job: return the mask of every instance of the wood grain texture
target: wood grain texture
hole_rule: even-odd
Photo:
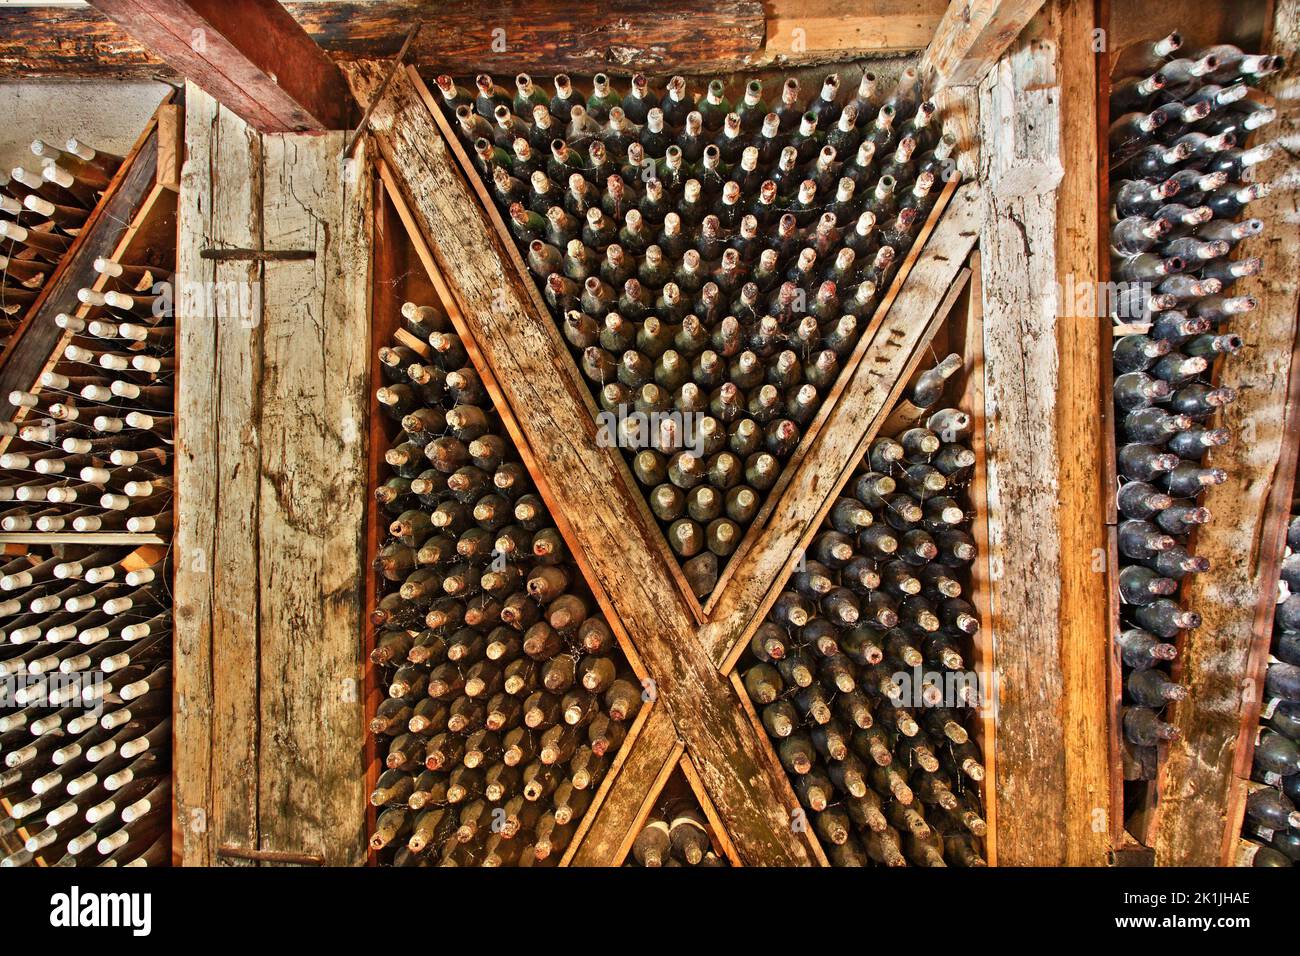
[[[1102,501],[1099,337],[1094,318],[1072,318],[1056,284],[1072,273],[1082,282],[1096,276],[1095,185],[1088,187],[1095,164],[1082,162],[1065,181],[1060,157],[1094,142],[1092,113],[1066,119],[1060,104],[1067,90],[1080,90],[1088,75],[1070,35],[1085,13],[1073,0],[1051,6],[991,71],[980,89],[982,140],[1006,148],[982,151],[981,171],[986,187],[981,246],[984,325],[987,478],[994,657],[1000,685],[995,792],[1000,805],[1016,811],[999,815],[998,852],[1003,865],[1101,864],[1105,858],[1111,809],[1107,757],[1105,678],[1107,642],[1105,564],[1093,564],[1106,546]]]
[[[421,19],[431,24],[414,43],[410,61],[430,70],[511,73],[523,69],[539,72],[608,70],[623,73],[639,70],[699,72],[763,58],[765,31],[763,5],[755,0],[724,0],[706,5],[677,0],[654,3],[644,0],[625,0],[612,6],[585,0],[530,0],[487,10],[469,0],[453,0],[433,7],[421,0],[338,2],[285,2],[286,18],[328,54],[338,59],[387,58],[396,53],[411,24]],[[169,23],[151,23],[149,33],[140,32],[140,19],[117,23],[95,10],[58,8],[0,9],[0,75],[145,77],[189,69],[195,57],[175,48],[174,37],[188,45],[190,24],[182,17]],[[146,5],[166,0],[95,0],[102,11],[132,15]],[[866,46],[887,41],[892,30],[883,16],[867,18]],[[266,68],[256,57],[262,45],[244,49],[243,44],[258,38],[244,36],[228,50],[243,48],[250,64]],[[230,0],[211,0],[201,13],[227,23],[215,8]],[[908,23],[905,43],[914,44],[915,27]],[[916,0],[910,5],[935,6],[935,0]]]
[[[261,849],[318,853],[330,864],[356,863],[365,857],[365,835],[358,823],[366,803],[360,748],[339,745],[365,734],[360,693],[363,571],[362,528],[367,492],[363,450],[369,397],[368,354],[356,345],[366,341],[368,326],[370,193],[363,145],[351,159],[340,164],[344,133],[320,136],[277,136],[264,138],[264,240],[266,249],[315,249],[316,259],[268,264],[262,315],[263,379],[260,392],[259,582],[260,721],[259,816]]]
[[[1274,183],[1270,196],[1251,204],[1248,214],[1265,222],[1262,236],[1239,245],[1239,255],[1263,258],[1263,275],[1233,288],[1236,293],[1257,296],[1259,308],[1234,319],[1227,328],[1243,337],[1246,349],[1222,365],[1221,384],[1238,389],[1238,400],[1221,411],[1215,426],[1229,429],[1234,441],[1208,456],[1210,465],[1226,469],[1228,482],[1206,489],[1202,503],[1214,515],[1212,523],[1199,529],[1195,551],[1211,560],[1211,570],[1186,583],[1179,601],[1202,614],[1202,626],[1185,634],[1174,677],[1189,688],[1186,701],[1170,707],[1169,719],[1183,735],[1168,745],[1158,779],[1159,793],[1152,836],[1157,865],[1215,865],[1227,860],[1221,842],[1231,847],[1240,824],[1239,807],[1232,806],[1237,773],[1248,771],[1254,721],[1246,718],[1259,712],[1263,673],[1261,646],[1271,635],[1278,565],[1290,500],[1270,495],[1276,486],[1294,483],[1296,402],[1283,400],[1294,386],[1299,294],[1294,277],[1300,273],[1300,192],[1300,167],[1295,160],[1300,131],[1295,101],[1299,71],[1293,54],[1300,39],[1300,2],[1277,0],[1272,50],[1287,55],[1286,70],[1261,84],[1280,99],[1279,118],[1264,131],[1282,148],[1256,169],[1254,178]]]
[[[277,0],[91,0],[92,6],[110,18],[164,63],[205,90],[261,132],[320,131],[345,127],[350,104],[338,69]]]
[[[936,91],[948,86],[970,86],[978,83],[1043,5],[1043,0],[952,0],[949,5],[922,57],[920,71]]]
[[[341,165],[342,136],[265,138],[191,84],[181,193],[178,495],[184,503],[177,529],[177,799],[185,833],[182,849],[186,864],[213,864],[217,847],[321,854],[332,864],[364,859],[364,802],[360,747],[339,747],[339,740],[361,740],[362,702],[360,686],[361,525],[365,478],[363,413],[368,397],[364,343],[368,320],[369,192],[351,164]],[[203,259],[208,247],[315,248],[315,260],[267,263]]]
[[[512,265],[507,249],[471,192],[416,87],[412,71],[402,71],[371,114],[371,132],[400,185],[468,321],[474,325],[478,347],[492,370],[594,573],[610,597],[655,685],[656,693],[691,752],[701,776],[743,859],[780,863],[806,863],[807,851],[789,830],[787,815],[773,783],[754,761],[761,742],[737,708],[732,689],[694,639],[695,621],[651,535],[658,530],[630,517],[640,513],[619,467],[618,450],[596,447],[594,424],[566,347],[552,318],[528,295],[529,278]],[[356,97],[365,105],[382,81],[383,64],[363,62],[344,67]]]

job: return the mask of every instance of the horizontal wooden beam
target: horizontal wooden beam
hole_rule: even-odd
[[[308,35],[335,61],[394,56],[411,24],[424,17],[435,28],[422,30],[408,60],[425,71],[513,73],[522,70],[539,74],[604,70],[621,74],[637,71],[693,73],[850,60],[866,54],[916,51],[927,46],[947,8],[947,0],[878,0],[867,5],[853,0],[723,0],[708,4],[678,0],[622,2],[615,7],[578,0],[523,0],[485,15],[479,4],[456,0],[435,7],[409,0],[366,2],[324,0],[282,4]],[[104,14],[87,7],[0,7],[0,77],[89,77],[148,79],[156,75],[175,76],[174,71]]]
[[[262,133],[315,132],[345,128],[352,103],[337,67],[277,0],[90,0],[92,5],[174,71],[187,77]]]

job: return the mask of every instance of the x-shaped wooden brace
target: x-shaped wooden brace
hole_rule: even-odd
[[[466,179],[428,91],[412,67],[398,71],[370,113],[369,126],[385,164],[389,187],[400,193],[448,288],[470,340],[465,343],[573,555],[638,675],[646,680],[654,702],[611,774],[609,789],[574,858],[575,864],[609,864],[624,841],[652,784],[682,743],[743,862],[801,866],[815,862],[814,846],[792,822],[799,806],[773,748],[744,708],[732,667],[905,383],[946,309],[942,307],[978,237],[978,196],[973,184],[958,188],[888,314],[867,329],[838,399],[825,411],[821,428],[775,492],[768,519],[747,549],[733,558],[729,578],[705,614],[688,591],[619,449],[597,446],[594,401],[514,245],[500,234],[492,206]],[[369,107],[390,65],[359,60],[344,67],[354,94],[363,107]]]

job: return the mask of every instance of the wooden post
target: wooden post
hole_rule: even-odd
[[[244,853],[271,850],[345,865],[365,859],[361,673],[362,525],[365,492],[370,187],[363,156],[342,162],[343,135],[262,137],[192,84],[187,92],[186,160],[182,174],[177,280],[179,284],[178,498],[183,502],[176,531],[176,790],[185,864],[212,865],[223,847]],[[220,259],[221,248],[309,252],[310,257],[270,261]]]
[[[1222,364],[1221,384],[1237,389],[1238,399],[1222,411],[1215,425],[1229,429],[1234,440],[1221,451],[1211,451],[1208,464],[1226,469],[1228,482],[1207,489],[1202,502],[1214,519],[1197,533],[1195,551],[1211,560],[1211,571],[1193,577],[1179,601],[1202,615],[1202,626],[1186,633],[1174,677],[1189,688],[1186,700],[1170,706],[1169,719],[1183,735],[1169,744],[1159,774],[1152,835],[1157,865],[1230,865],[1241,822],[1245,778],[1249,773],[1274,608],[1278,570],[1290,504],[1285,488],[1294,482],[1300,414],[1296,362],[1300,242],[1294,225],[1300,220],[1299,171],[1293,146],[1300,134],[1295,98],[1300,71],[1293,56],[1300,37],[1300,1],[1278,0],[1270,49],[1287,57],[1286,70],[1261,85],[1279,98],[1279,118],[1261,131],[1263,138],[1281,145],[1274,157],[1256,168],[1255,179],[1275,184],[1269,196],[1252,204],[1247,213],[1265,221],[1263,236],[1240,243],[1237,255],[1264,259],[1261,278],[1234,287],[1234,294],[1256,295],[1259,308],[1233,319],[1227,330],[1241,335],[1246,350]]]
[[[1108,847],[1112,808],[1107,770],[1105,513],[1101,474],[1100,338],[1096,316],[1077,314],[1071,291],[1095,283],[1098,267],[1093,54],[1089,46],[1092,0],[1063,0],[1048,7],[988,76],[980,89],[985,211],[981,238],[990,555],[995,661],[1000,687],[996,781],[999,806],[998,859],[1008,865],[1102,864]]]
[[[351,103],[338,69],[277,0],[91,0],[93,6],[108,16],[158,58],[205,90],[260,132],[321,131],[345,127]]]

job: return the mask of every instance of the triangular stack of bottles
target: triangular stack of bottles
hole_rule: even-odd
[[[716,78],[695,91],[679,76],[658,87],[638,73],[623,95],[600,73],[584,99],[567,76],[555,76],[553,97],[520,74],[513,96],[481,74],[469,92],[444,75],[436,79],[442,102],[495,198],[601,406],[611,417],[604,436],[623,449],[696,595],[708,595],[825,399],[947,181],[955,176],[952,138],[941,134],[933,102],[922,102],[916,72],[908,69],[891,96],[883,96],[868,72],[851,96],[832,72],[810,99],[791,78],[774,94],[752,79],[731,102],[726,82]]]
[[[385,768],[370,799],[381,811],[369,844],[382,860],[401,866],[551,866],[560,862],[642,703],[642,692],[520,459],[446,315],[437,308],[407,303],[403,310],[405,330],[432,347],[429,359],[399,340],[378,350],[385,383],[376,393],[379,404],[400,429],[384,457],[392,473],[375,491],[376,519],[389,535],[375,559],[379,598],[371,616],[377,631],[371,662],[381,669],[386,696],[369,719]]]
[[[1260,725],[1256,733],[1254,756],[1244,814],[1243,838],[1239,844],[1236,862],[1244,866],[1293,866],[1300,858],[1300,761],[1300,509],[1294,508],[1287,536],[1287,544],[1281,567],[1281,582],[1271,652],[1266,671]]]
[[[632,843],[624,865],[652,868],[699,867],[729,867],[729,861],[715,850],[710,824],[679,769],[671,776],[653,809]]]
[[[971,667],[979,619],[969,597],[969,567],[976,557],[967,492],[976,459],[968,443],[971,416],[955,408],[935,408],[962,359],[954,354],[916,377],[904,402],[890,417],[901,431],[876,439],[824,522],[741,662],[744,684],[794,786],[806,820],[835,866],[983,866],[981,838],[987,833],[980,795],[985,770],[972,732],[975,707],[982,706],[984,693]]]
[[[1123,285],[1111,303],[1116,324],[1136,323],[1145,330],[1117,338],[1114,348],[1114,399],[1116,405],[1120,572],[1123,630],[1117,638],[1124,666],[1123,730],[1129,746],[1126,777],[1145,780],[1155,774],[1158,743],[1176,736],[1176,728],[1160,719],[1165,703],[1185,697],[1185,688],[1171,681],[1167,669],[1182,631],[1201,624],[1195,609],[1180,606],[1175,595],[1186,576],[1208,570],[1208,561],[1187,551],[1188,535],[1212,517],[1196,500],[1203,487],[1227,480],[1223,469],[1203,467],[1206,453],[1229,443],[1234,436],[1209,422],[1215,411],[1236,398],[1233,389],[1215,387],[1212,377],[1217,359],[1230,358],[1244,346],[1232,329],[1233,318],[1258,306],[1236,283],[1260,272],[1260,259],[1232,258],[1238,241],[1262,233],[1263,222],[1242,216],[1268,185],[1248,182],[1251,169],[1270,154],[1270,147],[1247,142],[1274,118],[1274,111],[1250,96],[1250,85],[1283,65],[1277,56],[1251,56],[1227,44],[1189,53],[1182,50],[1179,34],[1121,50],[1111,95],[1112,280]]]
[[[122,161],[120,157],[97,151],[72,138],[60,149],[38,139],[31,144],[32,162],[0,173],[0,349],[7,345],[13,333],[81,229]]]
[[[170,250],[160,247],[165,263],[96,259],[100,288],[84,287],[53,321],[65,331],[65,342],[39,378],[37,391],[15,390],[8,398],[26,417],[0,426],[9,443],[0,461],[0,530],[16,534],[59,534],[58,544],[32,546],[0,567],[0,674],[22,697],[0,710],[0,795],[11,805],[11,817],[0,828],[21,827],[27,834],[25,847],[2,864],[167,865],[171,858],[171,713],[172,609],[169,550],[172,522],[175,361],[175,328],[165,284],[171,282]],[[152,535],[164,539],[142,552],[123,541],[104,546],[103,533]]]

